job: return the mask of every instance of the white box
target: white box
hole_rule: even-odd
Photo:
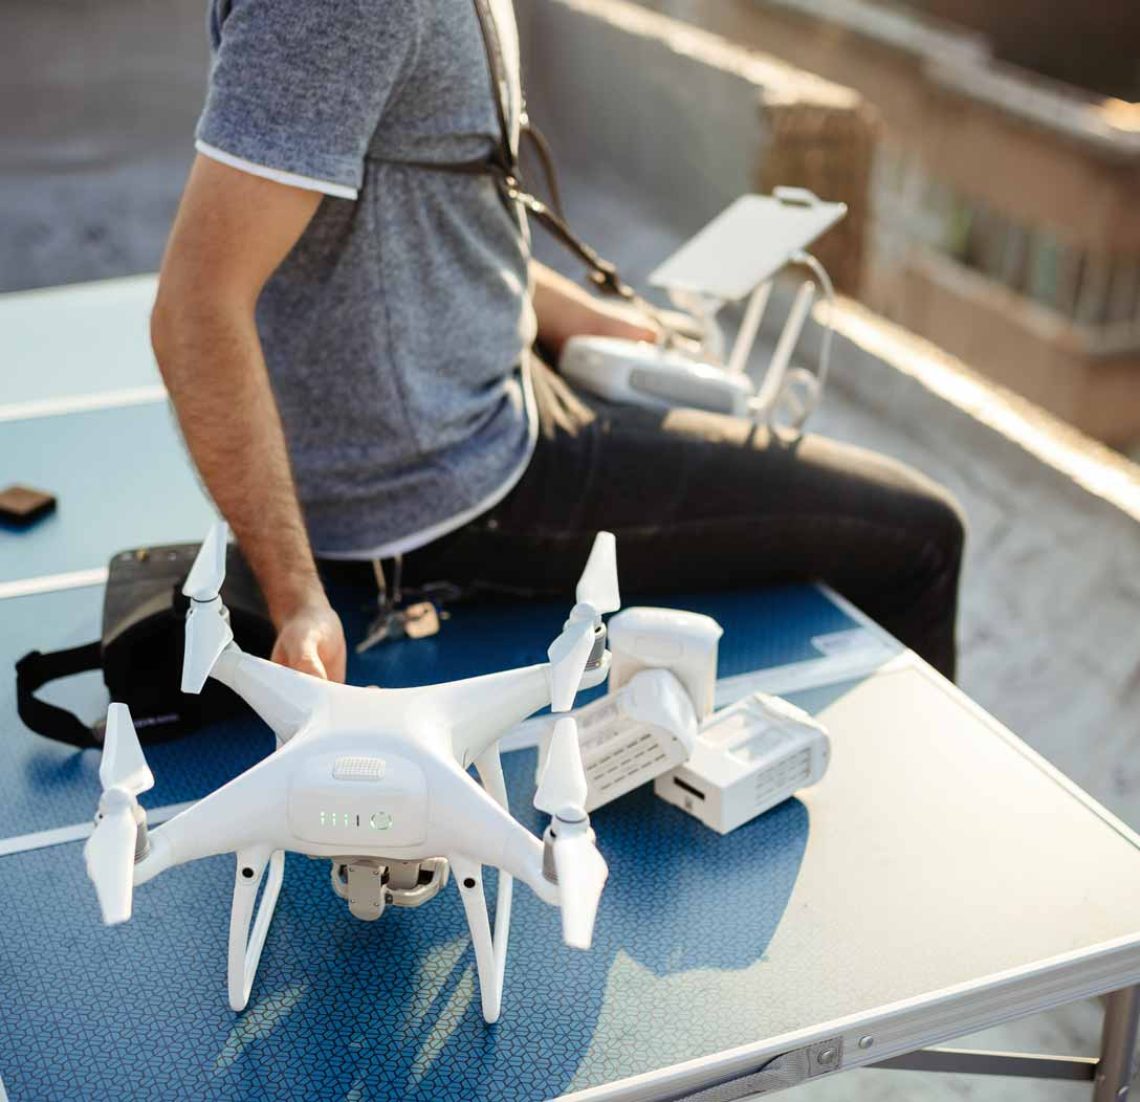
[[[763,693],[756,693],[709,716],[702,725],[689,761],[655,779],[655,793],[724,835],[761,814],[823,777],[831,754],[828,735],[822,726],[800,709],[779,698]]]

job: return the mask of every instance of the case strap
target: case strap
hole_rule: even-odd
[[[63,708],[38,699],[34,693],[49,682],[79,673],[99,669],[101,665],[101,641],[95,641],[78,647],[47,653],[32,650],[16,663],[17,700],[18,715],[27,727],[44,736],[81,748],[100,746],[91,728],[72,713]]]
[[[517,153],[511,140],[507,109],[504,102],[509,82],[501,42],[489,0],[473,0],[486,53],[499,132],[495,146],[488,158],[457,163],[392,159],[373,157],[379,161],[432,171],[493,177],[507,205],[517,203],[556,240],[587,267],[590,280],[602,293],[629,301],[656,319],[658,311],[620,277],[615,265],[601,257],[592,247],[574,233],[563,216],[559,191],[548,144],[540,132],[524,118],[520,131],[531,143],[543,168],[550,197],[550,205],[533,196],[522,183]]]

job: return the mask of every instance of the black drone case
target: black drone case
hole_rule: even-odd
[[[102,726],[91,728],[69,711],[39,699],[33,694],[46,683],[81,672],[101,668],[111,700],[128,704],[141,741],[154,742],[182,735],[209,721],[232,713],[242,706],[238,697],[222,684],[210,679],[200,695],[183,694],[180,687],[187,599],[180,591],[200,545],[178,544],[120,552],[110,562],[104,601],[101,640],[53,653],[30,652],[17,663],[17,700],[20,717],[33,732],[80,747],[101,746]],[[221,591],[237,644],[246,651],[267,658],[274,643],[274,632],[256,581],[235,544],[228,547],[226,580]]]

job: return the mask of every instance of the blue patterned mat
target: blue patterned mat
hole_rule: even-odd
[[[591,952],[577,954],[560,944],[557,912],[518,886],[502,1019],[491,1028],[481,1018],[472,954],[457,891],[452,886],[417,912],[391,908],[374,925],[353,920],[329,888],[329,863],[292,855],[249,1009],[234,1016],[225,1003],[225,952],[233,863],[220,857],[173,870],[136,891],[134,920],[121,928],[102,927],[77,843],[0,859],[0,911],[6,918],[0,953],[0,1070],[12,1102],[109,1102],[126,1098],[174,1100],[531,1100],[645,1071],[755,1039],[763,996],[754,971],[783,915],[807,841],[809,816],[800,801],[791,801],[723,839],[643,789],[594,816],[611,872]],[[513,806],[530,829],[541,830],[541,817],[532,808],[534,751],[519,751],[505,758]]]
[[[560,944],[557,912],[518,888],[502,1021],[490,1028],[482,1022],[470,944],[457,893],[451,887],[419,911],[390,910],[374,925],[352,919],[328,886],[328,863],[289,855],[285,884],[248,1011],[234,1016],[225,1002],[225,959],[232,866],[228,856],[182,867],[139,889],[133,922],[113,930],[102,927],[77,842],[0,857],[0,1074],[13,1102],[121,1099],[534,1099],[636,1073],[754,1039],[759,1008],[754,972],[783,914],[807,840],[808,812],[795,800],[723,840],[644,789],[598,813],[595,822],[612,872],[593,952],[576,954]],[[435,640],[388,645],[352,659],[350,679],[396,686],[431,682],[539,660],[567,611],[562,603],[460,607]],[[681,596],[668,603],[713,614],[725,627],[720,672],[727,675],[816,656],[812,637],[854,626],[848,615],[811,586],[757,592]],[[6,766],[0,773],[0,837],[84,820],[96,805],[98,757],[50,744],[18,725],[9,682],[3,690]],[[250,717],[147,750],[158,783],[145,802],[152,807],[202,795],[270,750],[269,733]],[[0,662],[34,644],[47,648],[78,642],[96,630],[101,590],[94,588],[6,601]],[[533,808],[533,751],[521,751],[505,759],[513,807],[536,833],[545,825]],[[335,595],[351,639],[359,637],[371,611],[366,593],[342,591]],[[101,704],[98,682],[90,677],[62,696],[92,715]]]

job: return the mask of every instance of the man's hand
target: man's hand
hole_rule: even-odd
[[[693,317],[676,311],[660,311],[655,319],[628,302],[598,299],[581,287],[545,266],[535,263],[532,267],[534,278],[533,300],[539,328],[539,339],[555,357],[559,356],[566,341],[575,336],[600,336],[655,343],[664,337],[660,321],[668,328],[675,346],[696,356],[700,351],[700,325]]]
[[[533,302],[538,322],[539,339],[555,356],[559,355],[565,342],[573,336],[586,335],[614,337],[632,340],[657,341],[659,334],[651,319],[624,302],[603,301],[592,296],[588,291],[545,266],[534,263],[532,267],[534,278]]]
[[[340,620],[323,593],[315,593],[302,604],[285,616],[278,625],[278,635],[271,657],[274,661],[302,672],[337,682],[344,682],[346,670],[346,641]]]

